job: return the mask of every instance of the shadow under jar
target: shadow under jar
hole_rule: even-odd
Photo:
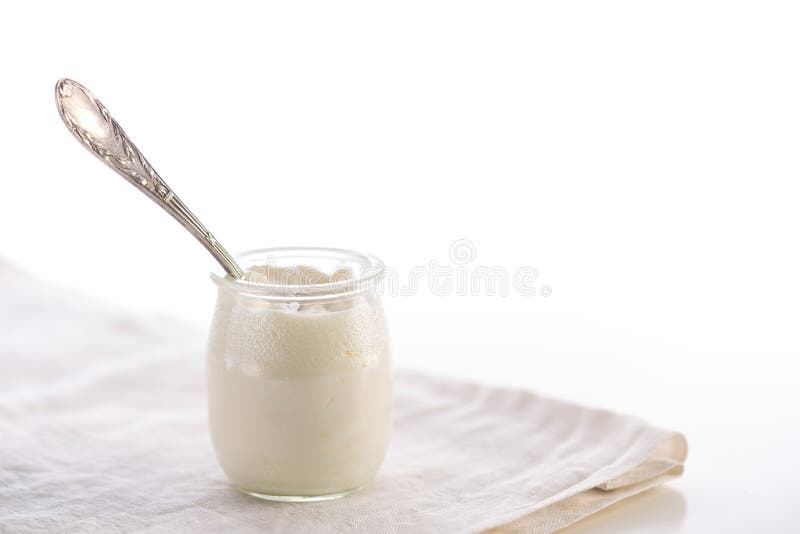
[[[218,288],[218,298],[209,335],[207,361],[208,412],[211,438],[219,463],[234,487],[255,496],[275,500],[321,500],[342,496],[371,482],[385,456],[391,424],[391,367],[387,326],[376,286],[383,273],[383,264],[375,257],[345,250],[316,248],[275,248],[251,251],[236,257],[247,273],[243,281],[212,273]]]

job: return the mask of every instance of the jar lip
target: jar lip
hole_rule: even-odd
[[[295,301],[325,300],[347,296],[363,292],[378,280],[383,274],[385,266],[383,262],[376,256],[347,249],[326,247],[283,246],[247,250],[233,255],[244,270],[255,265],[262,265],[271,260],[286,259],[311,260],[322,260],[354,263],[360,267],[355,277],[331,282],[308,284],[289,284],[276,282],[236,279],[219,270],[210,272],[211,280],[220,287],[225,287],[250,296],[271,300],[290,300]]]

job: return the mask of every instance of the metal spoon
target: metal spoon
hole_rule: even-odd
[[[70,79],[61,79],[56,83],[55,95],[58,111],[66,126],[81,144],[116,172],[154,201],[185,227],[213,256],[220,263],[227,273],[235,278],[243,278],[244,273],[233,258],[172,191],[156,172],[127,136],[100,101],[96,98],[82,85]]]

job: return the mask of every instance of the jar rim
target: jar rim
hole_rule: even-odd
[[[359,270],[354,277],[332,282],[305,284],[295,284],[247,279],[236,279],[220,270],[210,272],[211,279],[217,286],[227,288],[249,296],[270,300],[290,300],[294,301],[327,300],[362,293],[377,282],[383,274],[385,265],[377,256],[343,248],[320,247],[283,246],[253,249],[233,255],[236,260],[244,270],[257,265],[267,265],[270,260],[305,259],[307,263],[315,267],[313,260],[323,260],[358,266]]]

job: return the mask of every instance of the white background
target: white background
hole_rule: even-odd
[[[213,306],[212,259],[179,225],[75,143],[56,114],[52,91],[56,79],[69,75],[97,93],[168,183],[231,251],[281,245],[337,246],[375,253],[402,274],[433,259],[447,265],[451,242],[469,238],[478,250],[472,266],[535,267],[553,296],[436,296],[423,287],[413,296],[387,298],[397,364],[494,383],[521,385],[547,394],[630,413],[687,434],[691,452],[683,478],[579,524],[579,532],[786,532],[800,522],[798,445],[800,280],[798,184],[800,133],[800,13],[791,2],[462,2],[223,4],[63,2],[4,4],[0,9],[2,187],[0,191],[0,255],[37,275],[125,306],[206,325]]]

